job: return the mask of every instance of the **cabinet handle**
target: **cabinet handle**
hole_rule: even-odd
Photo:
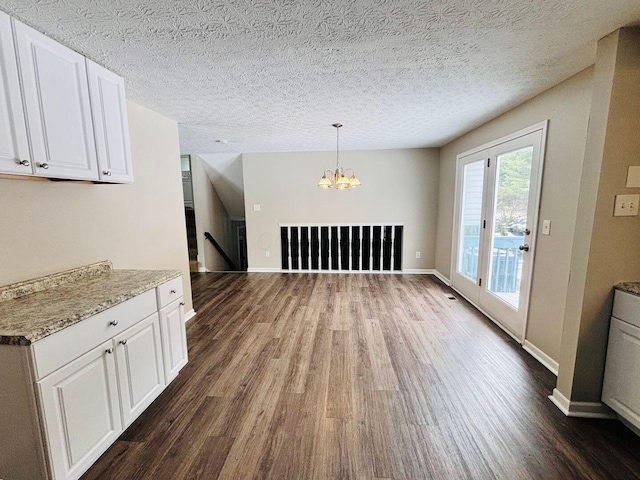
[[[178,292],[174,289],[172,289],[171,291],[170,289],[170,294],[175,294]]]
[[[109,347],[111,348],[108,348],[104,351],[108,354],[112,354],[113,352],[113,348]]]
[[[114,320],[108,323],[113,326],[117,326],[118,325],[118,321],[116,320]]]
[[[180,302],[180,304],[181,306],[185,306],[185,302]]]
[[[46,170],[47,169],[49,169],[49,164],[45,162],[46,163],[42,163],[38,164],[38,166]]]
[[[18,161],[19,164],[25,166],[30,166],[30,162],[29,161],[25,159],[25,160]]]
[[[123,339],[125,340],[121,340],[119,343],[123,345],[126,345],[127,343],[127,339]]]
[[[113,174],[109,171],[103,171],[103,174],[107,176],[111,176]]]

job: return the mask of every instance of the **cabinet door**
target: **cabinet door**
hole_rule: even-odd
[[[184,317],[184,303],[179,299],[160,310],[160,321],[165,371],[166,383],[169,384],[177,375],[181,369],[188,361],[187,353],[186,332]]]
[[[20,22],[14,21],[14,27],[32,155],[36,175],[49,177],[88,180],[98,180],[96,150],[91,115],[85,57],[60,44]]]
[[[605,403],[635,426],[640,428],[640,377],[637,373],[637,369],[640,364],[640,328],[631,325],[612,316],[610,329],[602,398]]]
[[[113,73],[92,61],[87,59],[87,68],[98,161],[100,180],[105,182],[124,183],[132,183],[133,179],[128,120],[123,78]]]
[[[154,314],[130,328],[115,338],[117,364],[119,380],[123,424],[125,429],[164,389],[165,380],[162,356],[162,346],[159,323],[158,314]]]
[[[118,393],[115,357],[111,340],[99,346],[38,382],[49,454],[55,479],[76,479],[106,450],[122,431]]]
[[[31,174],[33,173],[27,141],[26,128],[14,46],[10,17],[4,13],[0,11],[0,173]]]

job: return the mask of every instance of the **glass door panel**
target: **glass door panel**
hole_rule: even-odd
[[[517,310],[519,306],[524,251],[529,247],[524,245],[527,232],[530,191],[530,183],[533,153],[533,146],[526,147],[496,156],[496,182],[493,206],[493,221],[490,244],[490,251],[487,290]]]
[[[458,244],[457,272],[476,284],[478,278],[479,252],[480,238],[482,227],[482,213],[485,158],[463,166],[462,176],[462,198]]]

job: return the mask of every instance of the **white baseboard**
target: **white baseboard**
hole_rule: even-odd
[[[499,322],[490,314],[475,304],[475,302],[470,299],[465,295],[453,286],[451,286],[452,289],[471,304],[475,308],[485,316],[499,328],[519,344],[522,344],[522,340],[515,335],[515,334],[511,332],[506,328]]]
[[[198,272],[201,273],[207,273],[211,272],[208,268],[200,266],[198,269]]]
[[[531,355],[549,370],[556,376],[558,375],[559,364],[548,355],[541,350],[537,347],[527,340],[525,340],[523,344],[523,349]]]
[[[282,273],[282,268],[263,267],[249,267],[247,270],[248,273]],[[295,272],[298,273],[300,272]]]
[[[451,282],[449,278],[448,278],[438,271],[434,269],[432,272],[432,274],[442,281],[445,285],[450,286],[451,286]]]
[[[452,285],[451,284],[450,280],[443,275],[435,269],[405,269],[400,273],[406,274],[433,275],[435,276],[448,286]]]
[[[194,316],[195,318],[196,313],[193,308],[191,310],[185,313],[185,323],[192,319]]]
[[[571,401],[564,396],[557,388],[555,388],[549,398],[566,416],[571,417],[589,418],[610,419],[616,419],[617,415],[602,402],[581,402]]]

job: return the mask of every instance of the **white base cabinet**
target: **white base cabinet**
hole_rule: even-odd
[[[153,315],[114,338],[114,347],[116,355],[122,413],[122,423],[125,428],[147,408],[151,403],[162,391],[166,385],[163,365],[162,350],[162,344],[158,314],[154,313]]]
[[[187,352],[186,335],[184,313],[184,303],[181,301],[177,301],[160,310],[160,323],[162,331],[164,354],[164,370],[167,384],[174,379],[182,368],[188,362]]]
[[[635,428],[640,430],[640,376],[637,372],[640,361],[640,297],[616,289],[614,298],[613,313],[611,319],[603,385],[602,400],[620,416]]]
[[[115,358],[113,354],[112,342],[108,341],[55,372],[38,383],[44,415],[44,421],[54,478],[59,479],[67,479],[78,478],[120,435],[122,428]]]
[[[0,383],[4,390],[0,395],[3,404],[0,410],[0,479],[52,480],[77,480],[119,436],[157,397],[187,362],[187,351],[181,276],[34,343],[29,347],[0,345]]]

